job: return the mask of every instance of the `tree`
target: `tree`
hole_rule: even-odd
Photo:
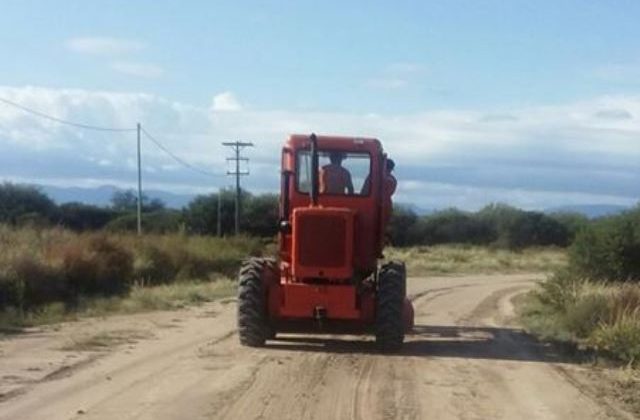
[[[570,234],[568,228],[556,220],[540,212],[522,212],[517,216],[507,228],[506,237],[506,245],[510,248],[515,249],[519,249],[530,246],[547,246],[551,245],[562,246],[568,246]]]
[[[111,208],[119,212],[133,212],[137,211],[138,196],[133,190],[127,190],[125,191],[118,191],[114,192],[111,198]],[[157,198],[151,199],[146,195],[142,193],[142,212],[155,212],[166,209],[165,203],[161,200]]]
[[[215,193],[206,195],[198,195],[191,201],[183,211],[183,217],[189,232],[200,234],[217,235],[217,229],[218,198],[221,197],[221,205],[222,221],[221,226],[223,235],[232,234],[233,230],[235,213],[234,212],[234,193],[227,190],[222,190],[219,194]]]
[[[415,244],[419,237],[416,231],[416,228],[418,217],[416,213],[410,209],[402,206],[396,205],[393,210],[390,222],[388,228],[388,233],[391,239],[391,243],[396,246],[406,246]]]
[[[21,185],[5,182],[0,187],[0,222],[15,224],[32,220],[38,220],[38,224],[50,222],[55,219],[57,209],[55,203],[45,194],[36,187],[27,185]]]
[[[114,210],[107,208],[75,202],[60,204],[58,222],[65,227],[78,231],[100,229],[107,225],[117,214]]]
[[[144,232],[161,234],[175,232],[179,231],[183,225],[183,214],[178,210],[160,210],[155,212],[147,212],[142,219],[142,228]],[[105,227],[108,231],[135,231],[137,228],[137,219],[136,214],[130,213],[125,213],[109,222]]]
[[[577,273],[583,277],[594,280],[607,281],[640,281],[640,206],[635,209],[615,216],[611,216],[599,219],[579,231],[570,250],[570,267]]]
[[[127,212],[136,211],[137,207],[137,197],[133,190],[127,190],[125,191],[115,191],[111,198],[111,207],[115,210],[119,212]],[[143,197],[143,203],[144,201],[144,195]]]
[[[246,197],[243,203],[242,221],[241,225],[242,231],[256,236],[267,237],[272,237],[276,235],[278,231],[279,209],[279,196],[275,194],[264,194],[257,196],[250,196]]]
[[[420,243],[427,244],[457,243],[480,244],[488,244],[495,241],[497,235],[495,229],[492,224],[474,214],[454,209],[447,209],[421,218],[418,223],[418,230],[420,233]]]

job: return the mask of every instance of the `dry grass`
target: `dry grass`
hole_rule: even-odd
[[[631,366],[640,366],[640,284],[634,283],[611,284],[590,282],[579,278],[566,271],[560,271],[541,284],[538,290],[530,294],[521,308],[521,313],[524,324],[531,331],[542,338],[574,343],[580,347],[593,349],[604,355],[621,361]]]
[[[261,240],[245,237],[224,239],[176,234],[135,236],[131,234],[75,233],[62,229],[14,228],[0,225],[0,323],[5,327],[56,322],[75,317],[178,308],[233,294],[233,283],[222,279],[234,277],[242,260],[248,256],[263,255],[270,251]],[[406,261],[411,275],[462,273],[487,273],[549,270],[565,263],[564,253],[556,249],[536,249],[517,252],[466,246],[435,246],[386,250],[387,257]]]
[[[29,311],[50,303],[63,302],[69,307],[77,306],[86,297],[125,296],[136,285],[156,285],[195,280],[206,281],[222,277],[234,277],[243,258],[264,254],[266,247],[259,239],[242,237],[225,239],[174,234],[168,235],[147,235],[141,238],[131,234],[84,233],[77,234],[61,229],[44,229],[14,228],[0,225],[0,310],[12,307],[19,311]]]
[[[172,310],[205,303],[232,296],[236,294],[236,286],[234,281],[227,279],[219,279],[213,282],[182,282],[166,285],[147,287],[135,286],[127,296],[121,297],[97,298],[86,298],[81,300],[76,308],[70,310],[62,303],[54,303],[43,305],[32,310],[21,313],[14,309],[8,309],[0,314],[0,331],[8,332],[17,331],[25,327],[69,321],[84,317],[104,316],[114,314],[126,314],[157,310]]]
[[[390,248],[385,250],[386,259],[404,261],[407,265],[408,273],[415,276],[433,274],[482,273],[486,274],[497,273],[542,272],[551,271],[566,265],[567,259],[566,252],[558,248],[532,248],[517,252],[507,250],[476,246],[439,245],[430,247],[422,246],[407,248]]]

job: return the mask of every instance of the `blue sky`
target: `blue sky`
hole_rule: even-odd
[[[246,180],[255,192],[277,189],[277,149],[288,132],[307,131],[379,136],[398,162],[399,198],[426,207],[460,206],[472,210],[492,201],[503,201],[529,208],[585,203],[636,203],[640,188],[640,1],[576,1],[324,2],[34,1],[3,1],[0,17],[0,96],[61,117],[102,125],[132,125],[138,120],[180,157],[212,170],[224,172],[224,150],[217,143],[240,136],[259,145],[250,153],[254,175]],[[63,185],[132,184],[130,137],[81,132],[43,122],[0,104],[0,178]],[[170,190],[205,192],[230,182],[223,177],[207,179],[178,166],[147,144],[145,184]]]

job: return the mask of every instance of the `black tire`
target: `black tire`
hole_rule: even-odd
[[[404,339],[405,331],[403,315],[403,310],[404,300],[406,293],[406,273],[404,264],[392,262],[389,262],[380,268],[378,276],[378,284],[376,302],[376,315],[375,332],[376,344],[379,350],[386,352],[395,352],[401,349]]]
[[[269,324],[267,309],[267,292],[264,285],[268,276],[274,275],[276,271],[276,265],[274,259],[252,258],[245,261],[240,268],[238,288],[237,319],[240,344],[255,347],[263,346],[267,338],[275,337],[275,331]]]

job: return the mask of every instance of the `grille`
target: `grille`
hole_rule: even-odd
[[[342,217],[338,217],[329,215],[307,214],[301,216],[298,223],[297,242],[299,247],[298,252],[300,265],[308,267],[317,267],[336,268],[345,266],[346,262],[346,220]]]

